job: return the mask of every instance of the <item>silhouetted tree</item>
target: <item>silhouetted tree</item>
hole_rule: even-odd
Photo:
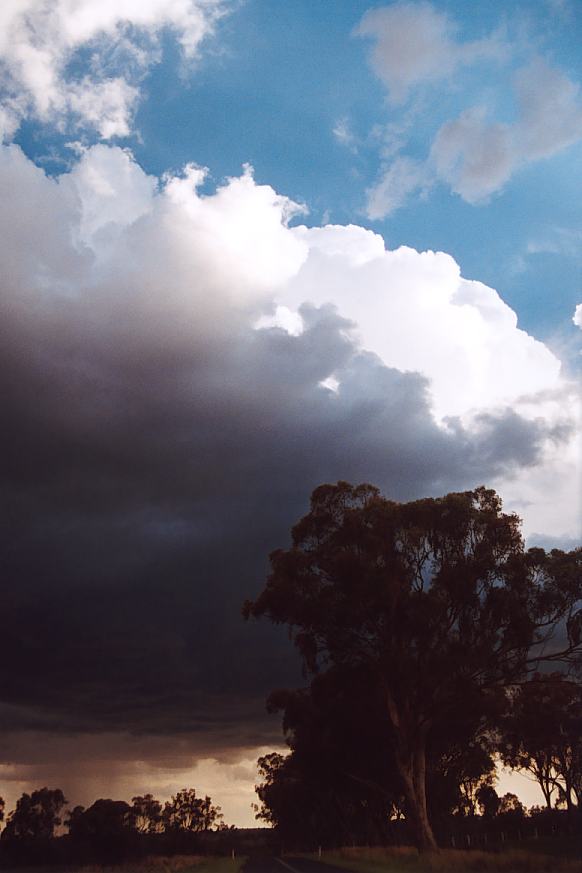
[[[221,833],[230,832],[237,832],[237,825],[229,825],[223,821],[219,821],[215,828],[216,831]]]
[[[195,789],[182,789],[165,804],[162,815],[165,830],[178,830],[196,832],[210,830],[222,817],[220,806],[213,806],[210,797],[197,798]]]
[[[582,806],[582,684],[555,675],[549,682],[549,704],[555,706],[554,713],[558,716],[553,746],[555,758],[555,767],[558,777],[559,791],[563,793],[563,797],[569,812],[573,812],[574,803],[580,810]]]
[[[4,819],[5,801],[1,796],[0,799],[0,824]]]
[[[67,802],[61,789],[48,789],[47,787],[34,791],[30,794],[24,793],[18,801],[15,810],[8,815],[6,826],[2,834],[2,839],[24,839],[28,840],[51,839],[54,835],[55,828],[61,824],[60,812]]]
[[[488,782],[479,786],[476,792],[476,798],[482,815],[488,819],[493,819],[498,813],[501,801],[493,785]]]
[[[495,763],[486,736],[478,732],[473,724],[474,736],[469,730],[461,740],[451,744],[436,760],[432,749],[427,747],[427,759],[429,768],[437,771],[432,781],[437,781],[437,791],[439,775],[444,787],[448,787],[448,795],[441,789],[435,798],[430,796],[434,791],[429,777],[428,791],[429,797],[429,811],[433,812],[431,818],[439,818],[437,809],[441,809],[441,819],[451,813],[462,816],[473,816],[477,814],[479,803],[479,792],[487,786],[493,786],[495,779]]]
[[[130,832],[132,823],[131,808],[125,801],[117,801],[109,799],[99,799],[86,809],[81,806],[75,807],[70,813],[66,822],[71,837],[78,839],[89,839],[108,840],[122,836]]]
[[[325,830],[320,825],[319,807],[323,805],[323,813],[328,813],[326,821],[329,829],[336,830],[336,824],[333,820],[333,808],[329,809],[324,797],[324,804],[318,790],[322,787],[318,782],[309,779],[306,773],[295,765],[294,756],[271,753],[258,759],[258,771],[261,782],[254,787],[260,802],[254,805],[257,818],[277,828],[282,841],[288,846],[311,847],[314,843],[314,830],[323,844],[327,843]]]
[[[219,823],[223,816],[220,806],[214,806],[211,801],[210,797],[206,794],[200,805],[200,822],[201,826],[200,830],[207,831]]]
[[[500,497],[487,488],[404,504],[385,500],[372,485],[352,486],[344,482],[315,489],[309,514],[292,529],[292,548],[271,553],[271,572],[265,589],[255,602],[245,603],[244,616],[263,616],[288,625],[308,671],[314,672],[333,665],[365,665],[381,687],[407,814],[420,850],[437,848],[427,808],[427,751],[432,733],[450,717],[464,697],[486,697],[490,689],[509,686],[545,660],[566,661],[580,655],[582,612],[575,610],[582,593],[582,549],[569,554],[539,549],[524,550],[517,516],[502,513]],[[545,647],[560,622],[567,628],[568,638],[562,647]]]
[[[283,784],[283,774],[285,763],[289,756],[273,752],[260,757],[257,762],[258,775],[264,781],[254,787],[260,801],[261,805],[253,804],[257,819],[275,827],[285,818],[286,812],[285,807],[295,808],[295,804],[284,796],[285,788]]]
[[[531,773],[541,788],[548,810],[552,805],[552,798],[555,794],[571,811],[574,799],[580,805],[581,764],[582,760],[582,687],[579,683],[561,674],[540,674],[512,691],[509,713],[501,720],[499,735],[499,752],[506,765]]]
[[[394,758],[392,733],[380,688],[374,676],[362,665],[349,669],[344,665],[316,675],[308,688],[295,691],[280,690],[269,695],[268,709],[283,711],[283,729],[292,754],[283,757],[277,754],[264,756],[259,762],[262,781],[256,788],[261,804],[257,807],[258,817],[277,827],[284,844],[300,847],[357,843],[383,842],[405,838],[405,831],[393,823],[400,815],[403,805],[401,785]],[[443,827],[451,813],[471,814],[475,806],[474,795],[479,785],[492,778],[494,764],[482,707],[475,708],[466,696],[458,705],[454,716],[441,729],[432,732],[427,750],[427,793],[432,819]]]
[[[283,711],[283,726],[291,752],[289,756],[267,755],[260,760],[259,769],[263,782],[256,788],[261,804],[257,809],[258,817],[276,826],[285,844],[299,847],[318,844],[333,845],[354,842],[384,841],[388,838],[390,816],[399,800],[400,791],[389,746],[378,689],[366,671],[359,668],[349,670],[336,668],[314,678],[309,688],[293,691],[281,690],[269,696],[269,710]]]
[[[497,816],[511,817],[518,819],[522,819],[525,815],[525,808],[517,796],[513,793],[508,792],[500,798]]]
[[[154,833],[161,829],[162,811],[162,804],[150,794],[142,796],[137,796],[132,798],[131,816],[133,827],[140,833]]]
[[[514,769],[527,771],[533,775],[540,787],[548,809],[552,808],[552,796],[557,790],[554,744],[557,738],[557,726],[560,716],[554,707],[550,689],[551,677],[537,677],[516,689],[510,696],[510,709],[501,722],[501,728],[499,736],[499,751],[504,764]]]
[[[80,831],[79,823],[82,816],[85,811],[85,807],[81,805],[77,805],[72,809],[68,810],[66,816],[64,823],[68,830],[70,835],[78,834]]]
[[[72,845],[80,858],[105,864],[121,862],[132,850],[135,833],[133,829],[132,812],[128,802],[108,799],[99,799],[87,809],[77,805],[70,813],[66,824],[69,830]]]

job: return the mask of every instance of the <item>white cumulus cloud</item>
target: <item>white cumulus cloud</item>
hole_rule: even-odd
[[[91,358],[94,347],[100,350],[96,361],[84,362],[78,373],[100,373],[108,355],[107,378],[97,406],[109,409],[119,387],[140,362],[160,362],[152,403],[179,392],[181,415],[192,416],[203,397],[212,419],[194,438],[202,455],[222,444],[215,437],[242,417],[250,417],[249,431],[228,461],[252,470],[256,422],[279,422],[280,436],[260,448],[262,464],[270,452],[278,460],[283,436],[294,446],[306,435],[317,444],[318,476],[384,477],[382,464],[389,463],[392,480],[406,495],[427,487],[446,487],[499,475],[507,498],[518,497],[508,472],[526,467],[530,505],[536,505],[536,528],[543,530],[543,515],[555,526],[557,514],[548,511],[546,480],[558,456],[564,469],[561,481],[571,489],[575,459],[565,448],[573,437],[565,420],[570,404],[556,401],[567,389],[558,360],[547,347],[518,327],[516,315],[491,287],[463,278],[453,257],[441,252],[387,249],[381,236],[359,226],[291,227],[288,220],[301,209],[267,185],[257,185],[249,169],[206,196],[199,191],[206,170],[191,164],[182,173],[159,180],[145,174],[128,151],[99,144],[82,153],[71,171],[51,180],[14,145],[0,148],[0,196],[12,209],[0,212],[0,258],[3,278],[2,319],[10,348],[24,367],[32,348],[37,356],[61,355],[59,335],[71,339]],[[98,422],[90,394],[61,412],[67,421]],[[572,529],[572,500],[563,500],[558,535]],[[161,362],[191,358],[193,370],[178,374]],[[307,461],[294,450],[279,470]],[[536,471],[544,468],[544,492],[536,490]],[[200,361],[204,361],[204,383],[199,385]]]
[[[406,371],[418,371],[429,376],[436,411],[439,416],[460,415],[471,410],[509,402],[519,395],[558,387],[560,364],[548,348],[518,328],[516,315],[494,290],[478,282],[466,280],[452,257],[442,252],[419,252],[404,246],[394,251],[386,250],[381,237],[362,228],[334,226],[322,228],[295,228],[292,232],[309,246],[309,257],[278,299],[282,305],[296,308],[305,300],[321,305],[332,301],[357,327],[362,345],[377,354],[388,365]]]
[[[218,18],[226,9],[224,0],[59,0],[3,0],[0,10],[0,93],[2,100],[0,115],[0,137],[8,138],[15,133],[23,117],[30,115],[42,121],[65,126],[72,122],[92,128],[104,139],[129,135],[133,114],[139,96],[139,83],[149,67],[159,59],[158,38],[163,29],[173,31],[186,60],[195,58],[205,37],[211,33]],[[83,51],[82,74],[71,72],[71,65]]]

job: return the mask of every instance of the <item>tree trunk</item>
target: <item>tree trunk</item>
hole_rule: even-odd
[[[552,809],[551,797],[553,789],[553,786],[550,782],[550,778],[543,773],[539,773],[538,783],[542,791],[546,804],[548,810]]]
[[[407,818],[411,826],[417,847],[421,853],[439,850],[429,819],[426,800],[426,765],[425,742],[422,738],[416,744],[412,754],[405,756],[397,754],[397,763],[402,782],[406,803]]]
[[[403,718],[389,690],[385,688],[388,713],[394,732],[396,764],[401,778],[403,791],[406,801],[406,817],[411,826],[418,850],[423,853],[438,851],[438,846],[428,816],[426,797],[426,736],[429,724],[425,723],[423,727],[412,730],[409,725],[410,719]]]
[[[561,775],[564,781],[564,790],[567,809],[569,817],[572,817],[574,813],[574,807],[572,799],[572,780],[570,763],[568,753],[568,752],[565,748],[559,758],[559,762],[561,771]]]
[[[572,787],[570,778],[565,778],[565,788],[566,802],[568,814],[571,819],[574,815],[575,809],[572,799]]]

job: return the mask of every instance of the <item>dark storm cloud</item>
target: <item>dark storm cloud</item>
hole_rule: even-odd
[[[3,548],[5,583],[2,638],[12,666],[2,680],[4,701],[60,714],[57,730],[121,729],[179,732],[220,728],[214,721],[232,720],[238,742],[239,696],[255,703],[271,685],[290,675],[282,660],[285,650],[267,629],[247,628],[240,620],[240,602],[260,586],[269,549],[286,542],[290,525],[305,509],[310,490],[320,482],[341,478],[376,481],[393,497],[404,499],[486,479],[506,464],[534,460],[545,431],[511,413],[490,417],[473,436],[459,428],[445,432],[432,421],[423,377],[386,368],[373,356],[360,353],[344,334],[345,322],[332,310],[304,310],[305,332],[295,338],[276,328],[257,331],[239,328],[222,351],[215,350],[199,359],[195,352],[130,367],[121,352],[108,357],[108,343],[77,346],[77,337],[64,331],[51,357],[51,341],[18,365],[17,344],[3,343],[1,373],[10,373],[10,385],[3,384],[5,426],[0,439],[0,450],[7,463],[3,486],[7,521]],[[337,393],[318,385],[332,370],[342,381]]]
[[[527,421],[511,410],[478,415],[469,429],[456,420],[437,426],[431,412],[426,378],[392,369],[357,345],[350,326],[333,307],[303,306],[304,331],[295,337],[279,328],[253,329],[248,307],[243,312],[212,297],[228,280],[205,254],[181,266],[163,218],[146,217],[124,244],[125,274],[67,242],[63,228],[53,229],[55,244],[26,269],[7,246],[0,361],[2,492],[3,497],[1,638],[5,664],[0,680],[4,759],[26,764],[42,734],[120,735],[186,736],[193,752],[200,755],[273,742],[274,725],[264,714],[263,697],[274,687],[299,681],[298,666],[284,635],[267,626],[243,624],[240,603],[262,587],[269,551],[287,542],[290,525],[306,510],[310,491],[324,480],[372,481],[392,498],[405,499],[473,486],[516,466],[535,464],[547,437],[559,437],[542,421]],[[172,290],[184,281],[203,302],[191,325]],[[136,294],[141,281],[147,295],[153,286],[160,299],[147,307]],[[37,176],[46,213],[55,191]],[[153,239],[156,219],[162,242],[157,253],[142,242]],[[336,392],[319,384],[333,374],[340,384]],[[66,278],[79,293],[62,296]],[[42,218],[30,221],[32,241]]]

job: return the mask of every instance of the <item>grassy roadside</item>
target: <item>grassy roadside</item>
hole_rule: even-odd
[[[233,859],[226,857],[205,858],[192,869],[197,873],[239,873],[247,860],[246,856],[238,856]]]
[[[104,866],[95,864],[76,867],[38,867],[0,868],[0,873],[239,873],[248,857],[242,855],[233,859],[229,857],[197,856],[189,856],[155,857],[145,858],[142,862],[130,863],[113,866]]]
[[[190,867],[188,871],[184,868],[180,869],[169,867],[164,867],[164,873],[189,873],[190,870],[193,873],[239,873],[248,858],[242,855],[234,858],[226,857],[208,857],[202,858],[195,864]],[[155,873],[161,873],[159,867]]]
[[[421,856],[412,848],[403,847],[399,848],[349,848],[323,852],[320,860],[324,863],[344,868],[355,873],[428,873],[432,871],[444,873],[501,873],[581,873],[580,859],[559,857],[549,854],[543,854],[525,849],[513,849],[502,852],[467,851],[459,850],[443,850],[436,855]],[[317,854],[302,855],[319,861]]]

